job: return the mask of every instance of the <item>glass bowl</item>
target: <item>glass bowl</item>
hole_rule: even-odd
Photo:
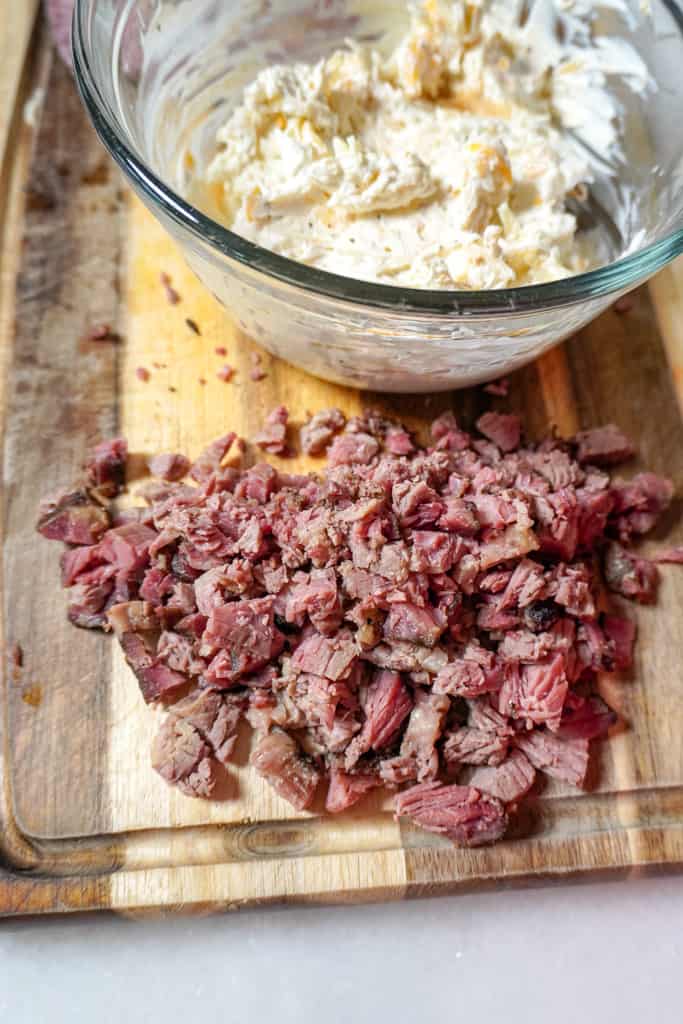
[[[628,98],[627,158],[619,168],[608,168],[596,193],[602,204],[599,219],[613,223],[624,182],[637,198],[618,248],[630,254],[589,273],[542,285],[491,291],[434,291],[368,283],[310,268],[273,253],[233,233],[190,202],[189,151],[196,166],[209,159],[215,132],[250,79],[267,63],[317,60],[353,37],[382,46],[406,25],[407,4],[385,0],[148,0],[76,0],[73,32],[75,68],[79,89],[98,134],[139,196],[181,247],[190,266],[235,319],[240,328],[274,354],[321,377],[360,388],[396,392],[428,392],[476,384],[518,368],[581,328],[623,293],[641,283],[683,251],[683,75],[683,5],[676,0],[653,0],[651,17],[642,13],[640,0],[624,0],[630,16],[617,27],[634,44],[658,83],[647,99]],[[629,148],[637,137],[638,152]]]

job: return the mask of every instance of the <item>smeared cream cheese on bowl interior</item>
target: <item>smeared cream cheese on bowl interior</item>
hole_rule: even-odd
[[[594,4],[580,0],[532,5],[533,18],[520,18],[519,4],[508,0],[427,0],[414,12],[408,33],[389,55],[352,42],[317,63],[268,66],[245,89],[239,104],[218,131],[216,153],[205,176],[222,219],[234,232],[293,260],[357,279],[421,288],[448,289],[496,289],[556,280],[591,269],[599,260],[598,251],[577,230],[576,218],[567,206],[569,198],[584,200],[595,174],[591,152],[601,161],[611,161],[619,145],[620,107],[606,86],[610,72],[646,83],[648,73],[634,50],[621,39],[593,33]],[[574,112],[596,111],[594,124],[578,124]],[[576,144],[577,129],[589,140],[589,147]],[[619,0],[599,6],[620,8]],[[558,8],[564,28],[557,32]]]

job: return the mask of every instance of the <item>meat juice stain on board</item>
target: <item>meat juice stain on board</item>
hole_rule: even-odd
[[[22,701],[31,707],[37,708],[41,705],[43,698],[43,687],[38,683],[27,686],[23,689],[21,695]]]

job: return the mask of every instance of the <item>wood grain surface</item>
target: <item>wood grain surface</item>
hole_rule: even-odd
[[[637,662],[631,676],[600,683],[623,723],[601,749],[589,794],[550,784],[526,805],[506,842],[488,850],[464,851],[394,821],[387,798],[376,794],[335,820],[314,812],[298,815],[246,767],[247,736],[222,801],[196,802],[167,787],[149,768],[149,745],[156,712],[144,706],[134,680],[111,639],[69,627],[58,581],[58,549],[32,532],[38,497],[72,480],[91,442],[119,431],[128,437],[133,454],[130,484],[142,471],[145,455],[159,449],[195,452],[229,427],[251,438],[268,410],[284,401],[296,421],[331,403],[355,413],[365,404],[379,406],[418,428],[447,407],[467,425],[487,406],[519,408],[530,436],[613,420],[639,440],[642,464],[671,476],[683,494],[683,433],[679,405],[683,397],[683,267],[669,267],[648,290],[638,291],[631,314],[607,313],[567,345],[513,376],[510,399],[493,403],[480,391],[422,397],[365,395],[321,382],[262,353],[263,381],[249,380],[253,347],[193,276],[163,231],[130,195],[88,128],[69,75],[39,36],[18,87],[17,103],[39,84],[46,92],[35,130],[15,119],[3,175],[7,185],[2,221],[2,402],[5,444],[2,513],[4,559],[2,580],[4,651],[17,641],[26,651],[22,670],[6,669],[3,675],[0,773],[0,912],[6,914],[108,908],[124,912],[206,910],[275,901],[346,901],[401,897],[503,884],[680,866],[683,861],[683,572],[665,567],[659,607],[635,610],[640,635]],[[656,539],[683,542],[679,499]],[[108,323],[118,340],[87,341],[90,327]],[[169,273],[182,301],[169,305],[158,276]],[[219,381],[217,372],[226,361],[237,370],[231,383]],[[309,468],[316,462],[297,458],[291,465]]]
[[[23,95],[22,81],[27,69],[27,62],[39,0],[23,0],[19,5],[3,0],[0,4],[0,19],[2,23],[2,32],[0,32],[0,83],[0,167],[3,164],[8,141],[12,133],[13,121],[22,114],[23,104],[18,102]]]

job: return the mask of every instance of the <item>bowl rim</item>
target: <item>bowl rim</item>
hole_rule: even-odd
[[[79,92],[100,140],[143,199],[160,205],[165,215],[204,244],[208,244],[222,255],[284,284],[325,298],[359,306],[372,307],[396,314],[443,316],[514,316],[572,304],[578,301],[616,296],[643,281],[683,252],[683,226],[672,231],[663,238],[614,262],[587,272],[547,283],[492,290],[446,290],[420,289],[360,280],[311,267],[278,254],[240,236],[202,212],[161,179],[149,165],[125,140],[118,121],[103,97],[92,69],[86,46],[85,18],[93,0],[75,0],[72,27],[72,48],[75,76]],[[670,0],[662,0],[669,9]]]

